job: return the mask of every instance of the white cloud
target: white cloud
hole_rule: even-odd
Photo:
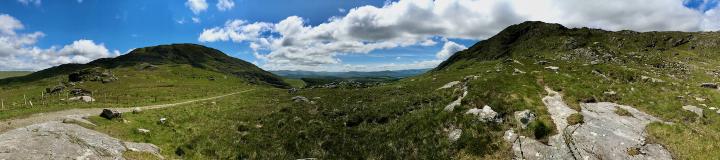
[[[217,6],[218,10],[222,11],[226,11],[232,9],[235,5],[234,1],[232,0],[219,0],[217,4],[216,3],[216,8]]]
[[[461,51],[467,49],[467,47],[463,45],[450,41],[446,41],[441,50],[436,54],[436,58],[442,60],[444,60],[453,54],[459,51]]]
[[[21,4],[26,5],[33,4],[37,6],[41,5],[42,1],[41,3],[41,0],[18,0],[18,2],[23,3]]]
[[[199,23],[202,21],[200,19],[196,17],[192,17],[191,19],[193,23]]]
[[[397,2],[388,2],[383,7],[363,6],[348,10],[345,16],[331,18],[323,23],[313,26],[307,25],[303,18],[295,16],[288,17],[278,23],[258,22],[247,22],[243,20],[230,20],[223,26],[205,29],[198,39],[202,42],[227,41],[239,42],[249,42],[257,58],[265,62],[264,68],[288,68],[303,67],[307,68],[327,66],[342,66],[341,61],[337,56],[347,54],[365,54],[377,50],[420,45],[427,46],[436,45],[435,39],[439,38],[444,39],[448,38],[478,40],[488,38],[508,26],[530,20],[536,20],[562,24],[569,27],[591,27],[612,30],[622,30],[627,29],[641,31],[659,30],[663,31],[672,30],[691,31],[718,29],[718,8],[704,12],[684,7],[682,0],[618,0],[596,1],[554,0],[402,0]],[[444,48],[453,49],[464,48],[453,42],[446,42]],[[437,57],[448,57],[451,52],[439,51]]]
[[[0,14],[0,34],[15,35],[15,30],[22,29],[24,28],[20,21],[9,15],[5,14]]]
[[[176,23],[180,24],[184,24],[185,22],[185,18],[180,18],[182,19],[176,20]]]
[[[208,6],[206,0],[188,0],[185,4],[193,13],[197,15],[198,14],[202,12],[207,10]]]
[[[716,31],[720,31],[720,7],[716,7],[716,8],[709,10],[704,13],[705,15],[704,19],[703,20],[703,25],[701,28],[705,29],[703,30]]]
[[[345,13],[347,10],[343,8],[338,8],[338,12],[343,13]]]
[[[102,43],[98,44],[90,40],[83,39],[75,41],[71,44],[60,47],[55,46],[48,48],[42,48],[35,46],[36,42],[46,34],[40,32],[34,32],[25,34],[17,32],[23,28],[21,23],[13,17],[3,14],[0,17],[4,17],[0,24],[7,25],[3,22],[12,21],[17,21],[19,24],[7,31],[0,32],[0,63],[0,70],[37,70],[67,63],[86,63],[99,58],[112,57],[117,56],[120,54],[117,50],[113,51],[108,50]]]

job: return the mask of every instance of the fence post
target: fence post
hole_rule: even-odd
[[[25,93],[23,96],[24,104],[25,105],[27,105],[27,101]]]

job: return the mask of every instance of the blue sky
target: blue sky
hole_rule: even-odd
[[[479,1],[469,0],[448,0],[444,1],[416,0],[385,1],[379,0],[228,0],[232,5],[218,6],[219,0],[191,0],[199,3],[175,0],[81,0],[5,0],[0,2],[0,60],[0,70],[37,70],[65,63],[85,63],[93,59],[117,56],[134,48],[171,43],[197,43],[218,49],[230,55],[253,63],[268,70],[366,71],[408,69],[433,67],[453,53],[491,36],[506,26],[528,20],[537,20],[558,23],[571,27],[587,26],[612,30],[630,29],[642,31],[659,30],[679,30],[683,31],[718,30],[718,17],[717,0],[658,0],[650,5],[638,5],[646,2],[611,1],[604,3],[555,0],[520,0],[516,1],[496,0]],[[639,19],[650,22],[646,24],[634,23]],[[627,17],[616,17],[617,13],[627,14]],[[549,8],[557,10],[553,13],[544,12]]]

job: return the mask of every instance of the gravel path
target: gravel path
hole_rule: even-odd
[[[98,115],[106,108],[88,108],[86,109],[71,109],[59,111],[44,113],[40,113],[34,114],[28,117],[13,119],[4,120],[0,121],[0,133],[6,132],[12,129],[23,127],[35,124],[43,123],[51,121],[62,121],[67,118],[71,118],[76,119],[80,117]],[[143,110],[157,109],[176,106],[181,105],[192,103],[200,101],[205,101],[215,99],[246,92],[252,91],[255,89],[251,89],[243,91],[228,94],[212,97],[181,102],[175,103],[154,105],[138,107]],[[134,108],[109,108],[122,112],[130,112]]]

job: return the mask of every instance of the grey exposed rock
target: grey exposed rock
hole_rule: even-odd
[[[650,144],[645,141],[645,128],[649,123],[661,121],[660,120],[631,107],[608,102],[592,103],[581,103],[581,114],[583,115],[585,123],[572,125],[568,125],[565,120],[568,116],[578,112],[571,109],[563,102],[560,94],[548,88],[545,89],[550,94],[542,99],[548,109],[559,133],[550,137],[547,145],[529,137],[519,136],[515,134],[513,130],[506,131],[504,139],[513,144],[513,152],[517,159],[627,159],[673,159],[668,151],[659,144]],[[622,116],[614,113],[619,107],[630,112],[632,116]],[[633,155],[627,154],[627,150],[631,148],[636,148],[643,154]]]
[[[138,133],[145,134],[149,134],[150,132],[150,130],[141,128],[139,128],[137,129]]]
[[[125,142],[124,141],[124,146],[128,149],[126,150],[137,152],[143,152],[150,153],[154,155],[158,158],[160,159],[164,159],[165,158],[161,155],[160,154],[160,148],[153,144],[145,143]]]
[[[136,143],[125,143],[117,139],[96,131],[84,128],[77,125],[62,123],[54,121],[36,124],[8,131],[0,135],[0,159],[113,159],[120,160],[124,159],[122,155],[131,148],[135,148],[140,152],[145,152],[149,151],[147,146],[155,146],[150,144]],[[150,152],[159,156],[159,150],[155,150]]]
[[[451,129],[448,134],[448,140],[452,142],[454,142],[458,140],[461,136],[462,135],[462,131],[461,129],[451,128]]]
[[[525,110],[521,111],[518,111],[514,113],[515,117],[516,120],[521,127],[521,128],[525,129],[526,128],[528,124],[535,120],[536,116],[534,113],[529,110]]]
[[[142,112],[142,109],[138,107],[134,107],[132,110],[133,115],[134,114],[138,114]]]
[[[437,90],[446,89],[450,88],[456,85],[460,84],[460,81],[453,81],[451,82],[450,82],[438,88]]]
[[[76,96],[78,97],[73,97],[68,99],[68,100],[73,101],[91,102],[94,102],[95,100],[95,99],[89,96]]]
[[[660,79],[646,76],[641,76],[641,80],[645,82],[660,83],[666,82],[665,81]]]
[[[296,97],[292,97],[292,101],[297,102],[309,102],[311,101],[307,98],[303,96],[294,96]]]
[[[482,109],[474,108],[467,111],[466,114],[470,114],[476,116],[480,121],[485,122],[494,122],[498,123],[502,122],[502,119],[498,117],[498,113],[493,110],[492,109],[490,106],[485,105]]]
[[[681,107],[683,108],[683,109],[694,113],[701,117],[703,116],[703,109],[692,105],[686,105]]]
[[[551,71],[558,72],[559,71],[559,67],[555,66],[548,66],[543,68],[547,69]]]
[[[105,119],[111,120],[115,118],[119,118],[121,117],[121,113],[118,111],[107,109],[103,109],[102,114],[101,112],[100,117],[107,118]]]
[[[164,118],[160,118],[158,122],[161,124],[165,124],[167,122],[167,118],[166,118],[162,117]]]

